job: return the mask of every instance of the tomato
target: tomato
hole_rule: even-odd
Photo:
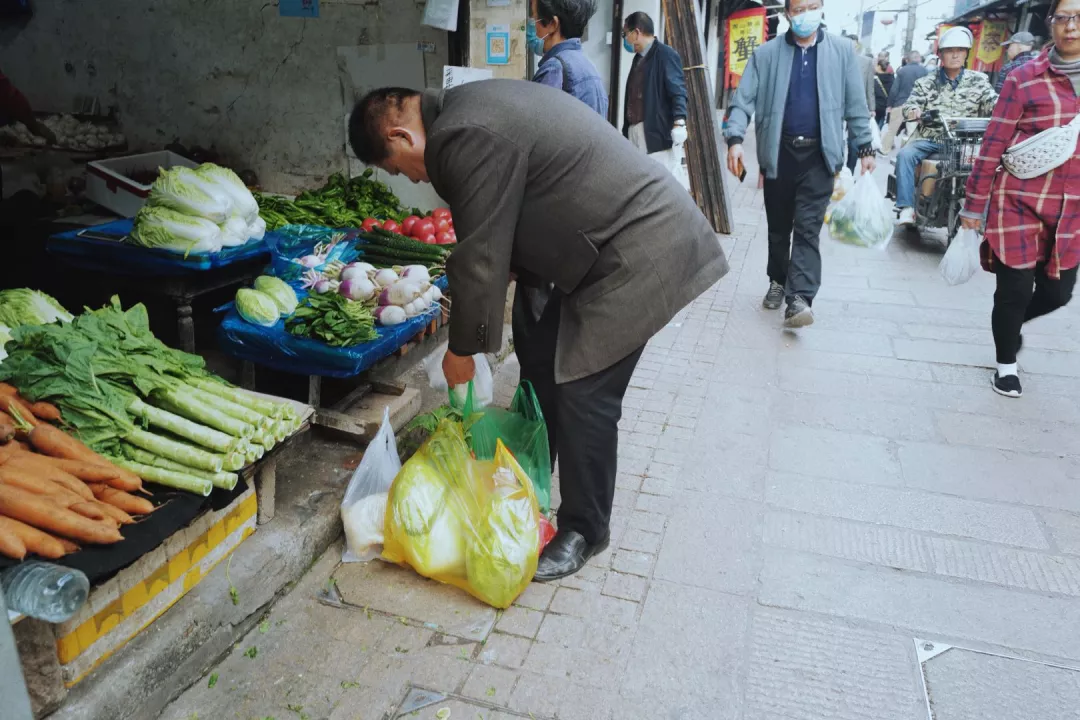
[[[435,227],[431,220],[425,219],[419,222],[413,229],[414,235],[412,236],[422,238],[436,233]]]
[[[450,225],[448,221],[444,218],[440,218],[435,221],[435,227],[436,233],[447,233],[450,229]]]
[[[406,235],[411,235],[411,232],[416,224],[420,221],[419,217],[414,215],[410,215],[403,220],[401,224],[401,232]]]
[[[380,221],[372,217],[367,217],[363,222],[361,227],[365,232],[369,232],[375,227],[381,227]]]
[[[556,530],[551,524],[545,516],[541,515],[538,524],[539,525],[538,529],[540,537],[540,550],[542,551],[555,536],[556,534]]]
[[[388,220],[383,223],[382,228],[390,232],[399,233],[401,232],[401,225],[393,220]]]
[[[438,219],[445,219],[449,220],[451,217],[451,213],[449,209],[445,208],[437,208],[431,213],[431,217]]]
[[[422,242],[426,244],[433,244],[431,245],[437,244],[436,237],[434,234],[430,234],[417,238]]]
[[[442,231],[435,234],[435,244],[441,245],[450,244],[452,243],[451,237],[448,232]]]
[[[457,243],[457,239],[456,232],[451,229],[452,230],[448,233],[450,237],[450,244],[455,244]]]

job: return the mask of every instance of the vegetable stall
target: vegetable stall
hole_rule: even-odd
[[[232,386],[208,371],[202,358],[166,346],[151,333],[146,308],[140,304],[124,309],[118,297],[105,307],[73,315],[45,294],[29,289],[0,290],[0,335],[6,355],[0,363],[0,569],[36,556],[80,570],[100,586],[120,573],[128,586],[142,582],[147,574],[174,574],[121,606],[102,609],[94,602],[58,633],[59,658],[67,680],[73,683],[131,635],[109,634],[100,614],[119,615],[124,628],[141,627],[169,607],[151,599],[167,589],[173,602],[194,584],[181,571],[194,556],[189,542],[171,540],[181,530],[197,544],[221,557],[254,530],[257,501],[249,482],[256,471],[308,425],[311,410],[290,401],[257,395]],[[219,528],[211,535],[191,532],[194,527]]]

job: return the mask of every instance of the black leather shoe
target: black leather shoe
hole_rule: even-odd
[[[559,532],[544,550],[539,560],[534,580],[538,582],[546,582],[569,576],[581,570],[590,558],[607,549],[609,542],[609,537],[594,545],[590,545],[581,534],[571,530]]]

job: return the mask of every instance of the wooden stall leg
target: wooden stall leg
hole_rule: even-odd
[[[260,526],[274,519],[275,511],[276,477],[276,460],[272,460],[261,465],[256,472],[255,483],[255,488],[257,503],[257,522]]]
[[[321,376],[315,375],[308,375],[308,405],[317,410],[321,405]]]
[[[256,386],[255,379],[255,363],[244,359],[241,366],[241,387],[246,390],[254,391]]]
[[[182,350],[189,353],[195,353],[195,337],[193,315],[190,298],[185,298],[178,301],[177,309],[178,323],[178,333],[180,345]]]

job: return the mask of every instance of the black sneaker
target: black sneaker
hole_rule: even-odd
[[[799,328],[811,325],[814,321],[814,317],[811,309],[807,302],[800,296],[795,296],[787,306],[785,314],[785,327],[792,328]]]
[[[784,287],[776,282],[770,282],[770,287],[764,298],[762,305],[766,309],[773,310],[781,308],[784,298]]]
[[[1018,398],[1022,396],[1022,387],[1017,375],[1007,375],[1002,377],[995,371],[992,381],[992,386],[995,392],[1003,396],[1013,398]]]

